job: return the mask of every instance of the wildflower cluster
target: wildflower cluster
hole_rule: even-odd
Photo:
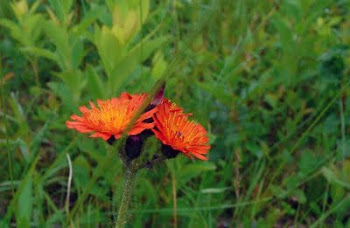
[[[92,102],[90,102],[90,109],[85,106],[80,107],[81,116],[74,114],[71,116],[71,120],[66,122],[66,126],[71,129],[74,129],[82,133],[92,133],[89,137],[99,137],[111,143],[115,140],[120,138],[124,134],[128,135],[126,142],[125,150],[128,158],[132,160],[141,154],[143,140],[147,137],[153,134],[162,142],[161,150],[164,156],[168,158],[175,158],[180,152],[190,158],[195,157],[202,160],[207,160],[206,155],[210,148],[207,132],[200,124],[196,123],[188,118],[193,114],[185,113],[178,105],[163,97],[164,87],[158,93],[151,103],[139,117],[131,126],[129,126],[134,116],[138,111],[149,95],[147,94],[136,94],[122,93],[119,97],[106,100],[97,100],[97,106]]]

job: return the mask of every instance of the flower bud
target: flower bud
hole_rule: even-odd
[[[129,136],[126,141],[125,148],[126,155],[130,161],[138,157],[141,153],[143,142],[143,141],[140,135],[132,135],[134,136]]]
[[[112,136],[111,134],[110,138],[109,138],[106,140],[108,144],[113,145],[113,144],[116,140],[113,134]]]
[[[178,150],[174,150],[171,146],[163,144],[162,145],[161,150],[162,154],[168,158],[175,158],[179,153],[179,151]]]

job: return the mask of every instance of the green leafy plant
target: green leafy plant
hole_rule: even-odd
[[[203,227],[268,226],[349,227],[349,211],[347,167],[349,140],[349,28],[349,9],[347,1],[340,0],[270,1],[241,0],[153,1],[96,0],[63,1],[55,0],[0,0],[0,155],[2,172],[0,172],[0,227],[21,226],[113,226],[117,219],[124,179],[123,163],[117,158],[115,149],[101,140],[92,140],[67,130],[64,124],[70,113],[79,113],[79,107],[91,100],[117,98],[124,90],[131,93],[150,92],[158,79],[167,83],[166,96],[195,116],[197,121],[207,129],[211,148],[208,163],[194,163],[182,156],[167,161],[152,171],[140,170],[134,184],[134,197],[128,214],[130,227]],[[150,137],[145,143],[145,162],[160,150],[158,139]]]

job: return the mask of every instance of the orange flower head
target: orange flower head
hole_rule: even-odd
[[[80,107],[79,109],[83,116],[78,116],[74,114],[70,117],[72,121],[66,121],[66,126],[71,129],[74,129],[82,133],[86,133],[95,132],[89,137],[99,137],[107,141],[112,135],[116,139],[120,138],[124,130],[125,131],[134,115],[138,110],[147,97],[147,94],[134,94],[122,93],[120,97],[107,100],[97,100],[98,107],[95,106],[93,102],[90,102],[91,110],[85,106]],[[146,123],[142,121],[153,117],[153,116],[156,111],[156,107],[143,113],[133,125],[127,134],[130,135],[136,135],[147,129],[151,129],[154,127],[154,123]]]
[[[208,159],[205,155],[207,154],[210,148],[208,144],[209,139],[207,135],[207,131],[199,124],[189,120],[188,116],[192,114],[185,114],[182,109],[175,104],[166,99],[164,99],[162,103],[157,106],[158,110],[154,116],[155,126],[152,130],[157,138],[161,140],[163,144],[170,146],[173,150],[182,152],[187,156],[191,158],[193,156],[199,159],[204,160]]]

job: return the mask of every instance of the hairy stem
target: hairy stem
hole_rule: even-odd
[[[125,180],[122,194],[121,203],[119,208],[118,215],[116,223],[116,228],[121,228],[125,225],[127,218],[128,209],[131,203],[132,199],[132,194],[134,182],[137,170],[134,169],[132,164],[130,162],[126,167],[125,176]]]

